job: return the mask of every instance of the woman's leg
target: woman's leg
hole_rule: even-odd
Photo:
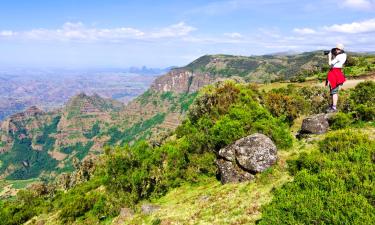
[[[338,98],[338,94],[336,93],[332,95],[332,107],[335,111],[337,108],[336,109],[337,106]]]

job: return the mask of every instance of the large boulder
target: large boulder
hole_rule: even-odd
[[[328,116],[325,114],[319,114],[315,115],[305,118],[302,123],[301,129],[299,133],[302,134],[322,134],[327,132],[329,127]]]
[[[277,159],[277,148],[270,138],[262,134],[257,133],[238,140],[232,144],[224,148],[219,151],[219,157],[216,161],[219,170],[222,184],[223,183],[248,181],[254,179],[254,175],[265,170],[276,163]]]
[[[237,166],[235,162],[224,160],[226,159],[216,159],[216,164],[220,172],[220,177],[221,181],[223,184],[228,183],[237,183],[242,182],[249,181],[254,179],[254,175],[248,172],[243,170],[238,166]]]
[[[234,147],[236,158],[240,166],[249,171],[256,173],[262,172],[277,162],[277,149],[275,145],[270,138],[262,134],[254,134],[249,136],[248,136],[236,141]]]

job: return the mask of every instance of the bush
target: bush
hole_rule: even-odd
[[[356,119],[367,121],[375,120],[375,82],[373,81],[366,81],[360,83],[351,91],[350,96],[351,103]]]
[[[271,203],[263,207],[263,217],[259,224],[374,224],[375,220],[374,208],[375,202],[375,178],[373,172],[375,169],[375,165],[372,158],[375,153],[375,143],[369,139],[366,135],[350,130],[342,130],[328,134],[326,138],[319,143],[319,151],[308,154],[301,154],[298,159],[288,162],[291,173],[295,175],[294,181],[287,184],[275,191],[273,199]]]
[[[293,85],[289,85],[285,88],[274,89],[267,93],[263,93],[263,103],[267,109],[271,112],[273,116],[285,118],[287,122],[291,125],[295,119],[302,115],[314,114],[321,113],[325,111],[329,104],[329,94],[327,88],[317,87],[304,87],[300,88]],[[341,105],[338,107],[341,109]]]
[[[353,130],[349,129],[345,130],[341,130],[331,133],[327,134],[324,140],[320,142],[319,143],[320,150],[323,152],[329,152],[346,151],[356,146],[370,143],[370,141],[367,136],[361,133],[358,133]]]
[[[289,148],[292,144],[292,139],[287,126],[283,121],[283,118],[274,118],[258,101],[259,95],[255,89],[251,86],[239,85],[229,82],[220,85],[220,91],[208,88],[211,94],[209,98],[205,95],[198,98],[191,108],[195,109],[176,131],[177,137],[181,137],[186,136],[193,144],[191,146],[198,151],[202,152],[211,150],[216,151],[240,138],[253,133],[258,132],[262,133],[270,137],[276,144],[279,148]]]
[[[269,92],[265,97],[265,104],[267,108],[272,114],[273,115],[279,117],[284,116],[289,124],[291,125],[294,120],[302,114],[304,113],[305,109],[305,105],[306,101],[302,98],[299,96],[286,95],[281,93],[275,93]]]
[[[352,116],[348,114],[340,112],[332,117],[329,122],[330,122],[330,128],[334,130],[345,128],[350,126],[353,122]]]

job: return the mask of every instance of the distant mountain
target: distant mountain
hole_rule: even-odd
[[[12,114],[22,111],[31,106],[35,105],[44,110],[49,111],[61,107],[73,96],[83,92],[90,94],[96,93],[105,98],[112,98],[122,102],[126,103],[147,90],[151,83],[159,73],[153,73],[150,70],[147,75],[143,74],[120,71],[97,70],[93,71],[77,71],[55,70],[54,71],[44,70],[37,71],[33,70],[4,70],[0,72],[0,121]]]
[[[149,89],[125,105],[120,102],[94,94],[89,95],[82,93],[76,95],[68,100],[65,105],[51,112],[44,112],[35,107],[9,117],[0,124],[0,157],[0,176],[16,179],[22,179],[36,177],[42,174],[54,174],[73,169],[72,162],[75,157],[81,160],[91,154],[101,154],[105,145],[118,145],[131,144],[137,140],[144,139],[155,145],[159,145],[181,122],[200,89],[206,85],[229,78],[242,82],[245,81],[262,83],[278,80],[287,80],[297,76],[309,76],[316,72],[321,72],[325,59],[324,55],[319,51],[287,56],[277,56],[273,55],[248,57],[227,55],[207,55],[199,58],[186,66],[172,69],[167,73],[154,80]],[[352,67],[362,73],[362,68]],[[116,85],[115,79],[112,84]]]
[[[100,129],[107,123],[113,123],[112,116],[117,113],[123,108],[123,104],[109,99],[104,99],[97,95],[89,96],[82,93],[70,99],[66,106],[59,110],[47,113],[41,110],[36,107],[32,107],[21,113],[14,114],[0,123],[0,161],[0,177],[6,177],[14,179],[23,179],[35,177],[45,173],[68,171],[72,171],[72,159],[77,158],[81,161],[87,154],[96,154],[102,151],[103,144],[107,137],[96,137],[99,133]]]
[[[161,68],[149,68],[145,66],[141,67],[131,67],[126,70],[127,72],[139,74],[146,75],[160,75],[168,72],[175,67]]]

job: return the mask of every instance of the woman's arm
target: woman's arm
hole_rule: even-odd
[[[332,54],[333,53],[329,52],[328,57],[328,63],[330,67],[332,64]]]
[[[340,69],[345,62],[346,60],[346,54],[340,54],[338,55],[332,60],[331,61],[331,67],[335,66],[337,63],[339,68],[340,66]]]

